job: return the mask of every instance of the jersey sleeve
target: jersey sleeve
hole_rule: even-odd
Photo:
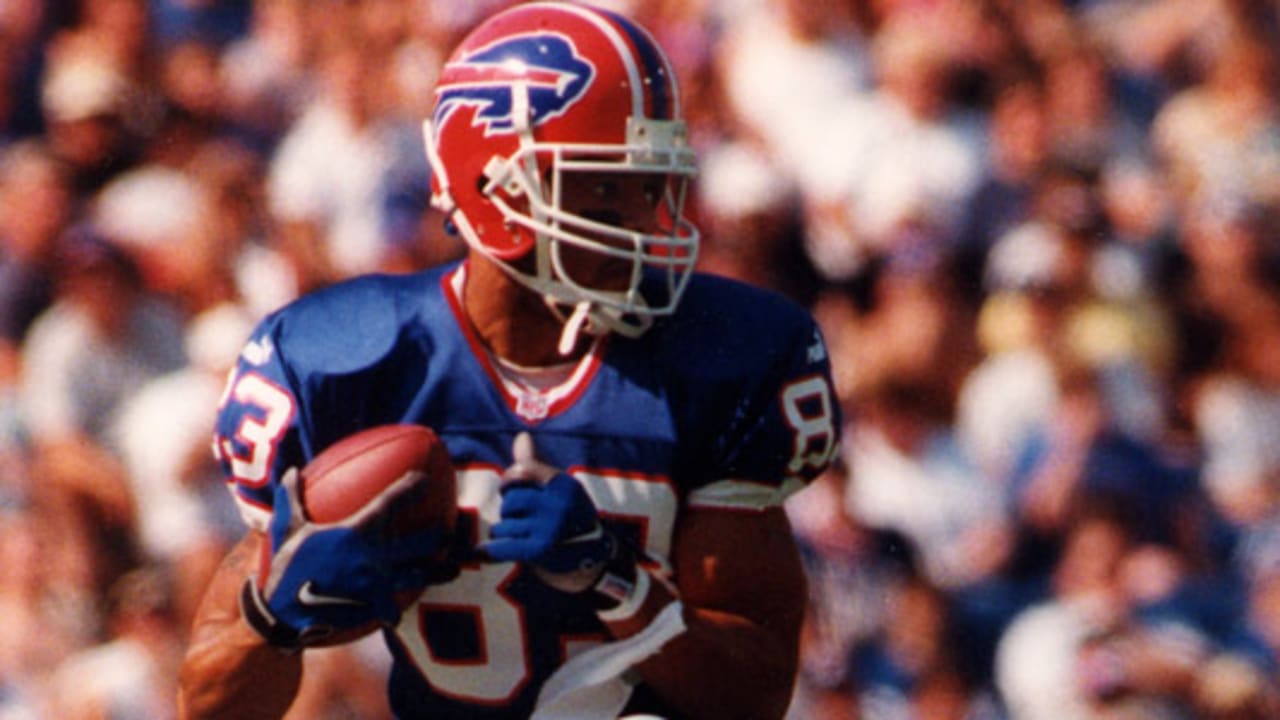
[[[291,467],[301,468],[325,448],[356,431],[377,425],[403,421],[414,396],[403,389],[425,373],[425,340],[413,333],[421,323],[414,314],[426,287],[436,287],[436,275],[394,277],[368,276],[351,280],[301,298],[265,319],[246,342],[219,404],[213,450],[222,465],[243,518],[251,528],[264,529],[270,517],[275,485]]]
[[[302,414],[299,410],[303,400],[292,379],[286,359],[278,347],[276,318],[267,318],[255,332],[243,350],[229,377],[217,414],[213,450],[222,467],[242,518],[251,529],[265,530],[270,519],[274,486],[290,467],[301,467],[306,461],[304,450],[307,444],[301,425]]]
[[[687,487],[687,506],[755,510],[776,506],[829,467],[837,452],[841,419],[832,384],[828,354],[820,331],[807,312],[774,296],[749,296],[734,301],[735,313],[723,312],[714,330],[706,329],[698,334],[701,339],[711,338],[715,350],[705,364],[713,369],[700,375],[690,395],[697,399],[690,435],[696,440],[686,452],[686,463],[696,470]]]

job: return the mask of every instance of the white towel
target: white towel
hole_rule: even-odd
[[[640,633],[624,639],[607,643],[582,653],[568,661],[547,680],[540,693],[531,720],[614,720],[623,709],[634,686],[623,677],[627,670],[654,654],[670,640],[685,631],[682,603],[676,601],[671,603]]]

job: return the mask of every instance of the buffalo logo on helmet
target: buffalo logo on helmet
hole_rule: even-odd
[[[441,128],[455,111],[463,107],[476,107],[473,124],[483,126],[486,136],[515,132],[515,90],[518,84],[525,84],[533,127],[561,115],[584,95],[595,74],[594,66],[580,55],[568,37],[553,33],[539,33],[508,38],[465,55],[463,59],[447,64],[442,77],[432,124]]]

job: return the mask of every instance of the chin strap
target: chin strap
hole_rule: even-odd
[[[625,317],[607,307],[601,307],[588,300],[582,300],[576,303],[569,315],[565,316],[561,305],[550,296],[544,296],[544,300],[552,311],[564,324],[557,348],[562,357],[569,355],[575,346],[578,338],[583,332],[593,335],[599,335],[612,332],[634,339],[645,333],[653,324],[653,316],[643,315]]]
[[[591,303],[585,300],[577,303],[569,317],[565,320],[557,348],[559,353],[563,356],[567,356],[572,352],[585,325],[589,320]]]

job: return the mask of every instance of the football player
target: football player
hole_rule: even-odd
[[[618,14],[573,3],[529,3],[493,15],[464,40],[444,66],[424,134],[433,171],[433,201],[470,246],[465,261],[411,275],[361,277],[305,297],[264,320],[243,352],[220,409],[215,447],[250,530],[222,567],[205,597],[181,673],[181,711],[186,718],[280,716],[300,682],[300,651],[328,635],[378,618],[393,657],[388,690],[395,713],[405,718],[612,718],[640,712],[672,718],[778,718],[786,712],[795,672],[806,585],[781,502],[828,466],[836,450],[839,422],[823,340],[806,312],[777,295],[694,272],[699,233],[681,216],[686,185],[695,173],[670,64],[647,31]],[[435,429],[457,470],[459,525],[451,538],[428,533],[388,542],[371,541],[359,526],[299,524],[294,472],[328,445],[365,427],[414,422]]]

